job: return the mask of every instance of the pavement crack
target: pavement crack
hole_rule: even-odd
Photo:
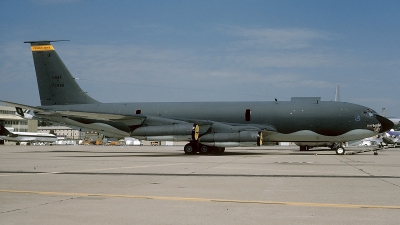
[[[0,212],[0,214],[10,213],[22,210],[25,210],[23,209],[18,209],[20,208],[12,210],[11,210]]]
[[[358,170],[365,174],[366,174],[371,177],[376,178],[376,179],[389,184],[394,186],[400,188],[400,185],[391,182],[382,178],[383,177],[376,176],[356,166],[351,164],[346,161],[343,160],[336,157],[335,158],[341,162]],[[341,157],[344,158],[348,160],[349,161],[356,162],[356,161],[350,158],[343,156]]]
[[[31,208],[41,207],[43,206],[59,203],[75,199],[76,198],[80,198],[78,197],[72,197],[64,199],[63,199],[51,202],[48,202],[42,203],[38,205],[25,207],[23,208],[19,208],[5,211],[1,212],[0,213],[1,214],[11,213],[25,210],[29,210]]]
[[[242,157],[241,157],[231,160],[218,163],[212,165],[198,170],[190,172],[189,174],[195,174],[199,172],[207,170],[213,168],[229,163],[230,163],[246,158],[246,156]]]

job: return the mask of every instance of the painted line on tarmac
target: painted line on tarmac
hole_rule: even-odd
[[[113,176],[117,175],[122,176],[160,176],[193,177],[238,177],[261,178],[346,178],[355,179],[353,178],[362,179],[389,179],[387,178],[395,179],[399,179],[400,176],[388,176],[382,175],[384,176],[362,175],[353,176],[343,175],[324,175],[290,174],[286,175],[284,174],[215,174],[193,173],[187,173],[183,174],[173,173],[107,173],[77,172],[78,173],[72,172],[60,172],[56,174],[65,175],[96,175]]]
[[[15,190],[0,190],[0,193],[19,194],[45,195],[52,196],[59,196],[82,197],[94,197],[113,198],[136,199],[158,200],[171,201],[201,202],[228,203],[250,204],[271,205],[297,206],[304,207],[319,207],[342,208],[369,209],[395,209],[400,210],[400,206],[372,205],[348,204],[326,203],[293,202],[266,201],[239,200],[231,199],[223,199],[201,198],[176,197],[162,196],[149,196],[131,195],[109,194],[84,193],[62,192],[31,191]]]
[[[0,176],[29,175],[42,175],[46,174],[69,175],[87,175],[110,176],[155,176],[190,177],[238,177],[261,178],[339,178],[362,179],[399,179],[400,176],[382,175],[374,176],[376,175],[335,175],[323,174],[319,175],[297,174],[221,174],[189,173],[166,173],[126,172],[94,172],[92,171],[107,170],[121,169],[132,168],[141,168],[141,166],[137,167],[123,167],[117,168],[97,169],[89,170],[57,172],[44,172],[22,171],[0,171]],[[153,165],[156,166],[181,165],[191,163],[182,163],[178,164]]]
[[[120,167],[107,168],[91,169],[83,170],[69,171],[65,171],[45,172],[25,171],[0,171],[0,173],[5,173],[5,175],[0,175],[1,176],[5,176],[24,175],[30,175],[35,174],[35,175],[56,174],[85,174],[89,173],[96,174],[95,171],[107,171],[111,170],[130,169],[141,168],[158,167],[171,166],[182,165],[193,164],[191,163],[174,163],[172,164],[166,164],[146,165],[140,166]],[[101,175],[101,173],[98,174]]]
[[[142,168],[155,167],[172,166],[181,165],[190,164],[192,163],[174,163],[172,164],[165,164],[149,165],[137,166],[123,167],[105,168],[96,169],[82,170],[73,171],[61,172],[51,172],[54,173],[80,173],[96,171],[104,171],[111,170],[128,169]]]

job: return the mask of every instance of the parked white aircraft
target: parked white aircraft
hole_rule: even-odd
[[[9,141],[17,142],[17,145],[21,143],[22,142],[34,143],[35,142],[49,142],[51,143],[57,141],[57,137],[55,135],[51,134],[42,133],[24,132],[11,132],[7,130],[4,126],[0,124],[0,139],[6,140]]]

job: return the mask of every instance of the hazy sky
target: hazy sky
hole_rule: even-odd
[[[67,39],[71,41],[52,44],[74,77],[80,78],[79,85],[94,98],[102,102],[169,101],[253,101],[289,100],[293,96],[315,96],[329,101],[334,99],[335,87],[339,83],[341,100],[370,107],[380,113],[382,108],[386,108],[387,116],[400,117],[400,75],[400,1],[353,1],[349,0],[315,1],[300,0],[294,1],[259,1],[255,0],[243,1],[172,0],[148,1],[29,0],[23,1],[0,0],[0,99],[30,105],[40,104],[30,45],[23,41]]]

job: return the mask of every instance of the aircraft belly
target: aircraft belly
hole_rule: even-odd
[[[361,139],[373,136],[377,134],[371,130],[361,129],[356,129],[345,133],[341,135],[333,136],[329,136],[321,135],[309,130],[305,130],[292,133],[288,134],[276,133],[265,135],[263,141],[266,142],[302,142],[306,141],[315,142],[342,142],[352,140]]]

